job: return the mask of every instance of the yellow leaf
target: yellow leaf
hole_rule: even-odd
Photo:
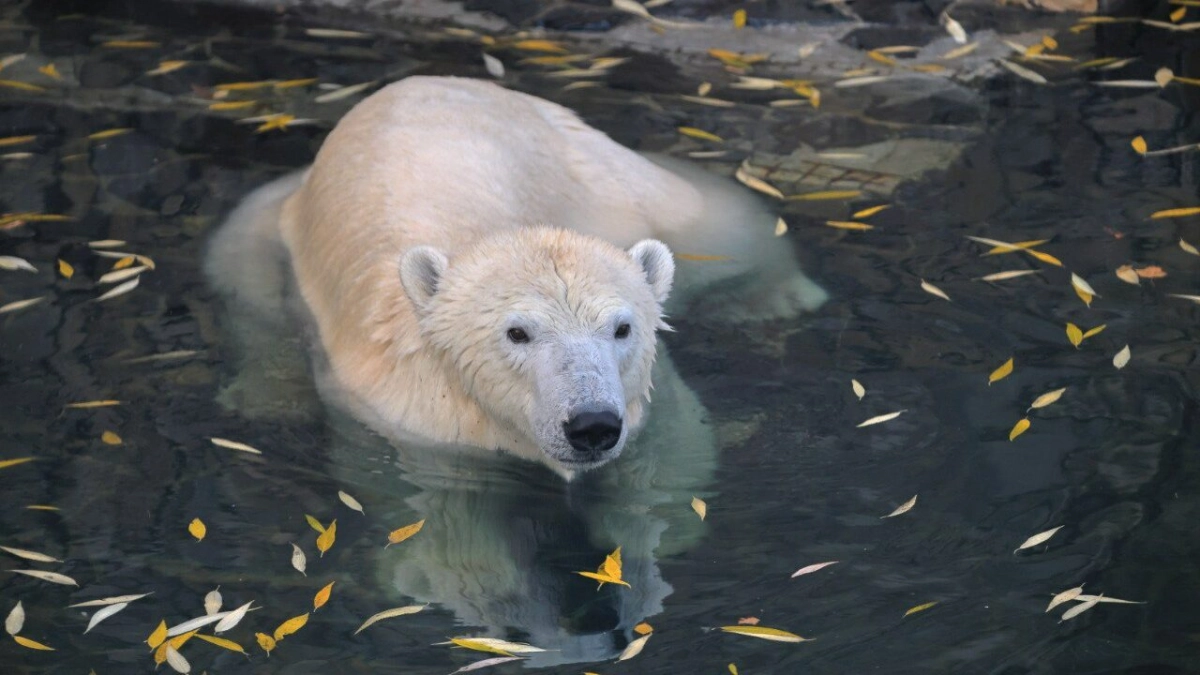
[[[1023,418],[1017,422],[1011,430],[1009,435],[1010,442],[1030,428],[1031,424],[1028,418]]]
[[[71,409],[87,409],[120,405],[121,401],[117,400],[95,400],[93,401],[77,402],[67,404],[63,407]]]
[[[1187,6],[1183,6],[1176,9],[1169,14],[1169,17],[1172,23],[1177,23],[1182,20],[1185,16],[1187,12]]]
[[[294,115],[283,113],[279,113],[267,117],[264,121],[255,131],[255,133],[263,133],[274,129],[285,130],[289,124],[296,119]]]
[[[705,502],[697,497],[693,497],[691,504],[692,509],[698,514],[701,520],[705,520],[707,507]]]
[[[740,29],[745,27],[747,20],[747,13],[745,9],[738,9],[733,14],[732,21],[735,29]]]
[[[263,81],[255,81],[251,82],[247,81],[218,84],[214,86],[214,90],[219,91],[243,91],[261,89],[275,84],[273,80],[265,80]]]
[[[247,654],[240,644],[228,639],[197,633],[195,637],[228,650],[243,654]]]
[[[326,552],[334,545],[336,537],[336,519],[316,538],[316,545],[322,557],[325,552]]]
[[[58,259],[57,262],[59,272],[64,278],[68,279],[72,278],[75,269],[68,263],[62,259]]]
[[[622,575],[622,566],[620,556],[620,548],[618,547],[613,554],[608,555],[597,572],[619,580]]]
[[[643,622],[636,625],[633,629],[637,634],[642,635],[650,634],[653,630],[653,628],[649,623]]]
[[[732,675],[740,675],[737,666],[733,663],[729,663],[727,666],[728,672]]]
[[[106,431],[102,433],[101,438],[102,442],[108,445],[120,445],[122,441],[121,437],[113,431]]]
[[[888,203],[887,204],[879,205],[860,210],[852,214],[851,218],[858,219],[867,218],[891,207]]]
[[[213,103],[208,106],[208,110],[213,111],[228,111],[245,109],[254,107],[258,102],[254,100],[245,100],[243,101],[226,101]]]
[[[134,130],[130,128],[114,128],[93,133],[87,136],[88,140],[104,140],[129,133]]]
[[[1150,216],[1151,219],[1157,219],[1188,216],[1200,214],[1200,207],[1184,207],[1180,208],[1170,209],[1157,211]]]
[[[1085,340],[1091,337],[1100,333],[1106,328],[1106,324],[1102,324],[1088,330],[1082,334],[1082,340]]]
[[[1139,135],[1132,140],[1131,143],[1132,148],[1139,154],[1145,154],[1148,149],[1147,143],[1143,137]]]
[[[680,134],[693,138],[715,142],[724,142],[724,139],[716,135],[698,128],[683,126],[685,127],[678,127],[677,130]]]
[[[491,645],[484,641],[467,638],[451,638],[450,642],[456,645],[464,648],[487,653],[493,653],[505,656],[513,656],[512,653]]]
[[[422,519],[416,523],[399,528],[388,534],[388,545],[400,543],[413,536],[421,530],[425,521],[426,520]]]
[[[167,661],[168,649],[178,650],[198,632],[194,630],[171,638],[160,645],[154,652],[154,660],[157,666]]]
[[[46,76],[56,80],[61,80],[62,78],[54,63],[49,63],[38,68],[38,71]]]
[[[619,584],[630,588],[630,584],[621,579],[600,573],[581,571],[575,573],[598,581],[602,584],[605,583]]]
[[[1072,323],[1068,323],[1066,326],[1066,332],[1068,339],[1072,345],[1078,348],[1084,339],[1083,333],[1079,327]]]
[[[1012,373],[1014,368],[1014,359],[1012,357],[990,374],[988,382],[989,385],[1006,377]]]
[[[314,517],[305,513],[305,519],[312,529],[319,533],[325,533],[325,527]]]
[[[1181,238],[1179,241],[1179,247],[1187,253],[1194,255],[1200,256],[1200,249],[1197,249],[1197,247],[1186,241]]]
[[[0,79],[0,87],[5,87],[24,91],[39,92],[43,92],[47,90],[42,87],[19,81],[3,79]]]
[[[935,601],[918,605],[911,608],[906,611],[904,615],[906,617],[911,615],[928,609],[939,603]]]
[[[46,651],[56,651],[52,648],[39,642],[33,640],[19,635],[14,635],[13,638],[19,645],[30,649]]]
[[[767,640],[792,643],[797,643],[809,640],[790,632],[768,627],[749,625],[735,625],[733,626],[723,626],[719,629],[725,632],[749,636]]]
[[[301,629],[308,621],[309,614],[306,613],[287,620],[278,626],[273,633],[273,639],[277,642]]]
[[[160,46],[160,42],[140,40],[112,40],[101,43],[101,47],[131,49],[146,49]]]
[[[198,541],[202,541],[206,535],[207,530],[206,526],[201,519],[195,518],[188,524],[188,532]]]
[[[709,262],[732,260],[731,256],[717,255],[710,255],[679,253],[675,253],[674,258],[679,259],[692,261]]]
[[[260,647],[269,655],[270,652],[276,648],[276,640],[269,635],[260,632],[255,634],[256,639]]]
[[[330,582],[330,583],[318,591],[313,600],[313,609],[316,611],[327,603],[330,597],[332,588],[335,582]]]
[[[168,626],[163,619],[158,626],[145,641],[152,651],[158,647],[163,643],[167,636],[168,630]]]
[[[25,457],[23,458],[10,459],[4,460],[0,460],[0,469],[2,469],[34,461],[34,457]]]
[[[530,51],[564,54],[569,51],[558,42],[538,39],[526,39],[512,43],[511,47],[521,50]]]
[[[876,50],[867,51],[867,57],[879,63],[890,66],[896,66],[896,60]]]
[[[1093,298],[1093,295],[1082,289],[1077,286],[1071,287],[1085,304],[1089,308]]]
[[[874,226],[864,223],[852,221],[826,221],[825,225],[838,229],[864,231],[872,229]]]
[[[316,78],[304,78],[275,82],[273,85],[275,89],[284,89],[300,87],[310,85],[315,83],[319,80]]]
[[[26,135],[24,136],[16,136],[0,138],[0,147],[5,147],[24,144],[32,141],[36,139],[37,135]]]
[[[829,190],[791,195],[785,198],[790,201],[812,201],[843,200],[854,199],[862,196],[862,190]]]
[[[1045,49],[1054,50],[1058,48],[1058,43],[1053,37],[1049,35],[1042,36],[1042,44],[1047,48]]]
[[[147,75],[160,75],[169,73],[184,67],[190,62],[182,60],[171,60],[169,61],[163,61],[159,63],[158,67],[146,72]]]
[[[136,256],[126,256],[121,258],[113,265],[112,270],[115,271],[131,267],[136,260]]]
[[[1025,253],[1043,262],[1056,266],[1061,267],[1062,263],[1059,259],[1049,254],[1031,249],[1023,249]]]

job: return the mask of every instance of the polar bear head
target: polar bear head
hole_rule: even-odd
[[[400,264],[401,283],[418,319],[422,338],[440,357],[450,376],[487,416],[528,447],[504,448],[546,462],[568,475],[603,464],[619,455],[630,433],[641,425],[644,399],[648,397],[658,329],[663,328],[662,307],[672,285],[675,268],[669,249],[659,241],[645,240],[624,251],[598,239],[565,230],[539,227],[510,230],[484,238],[449,257],[434,247],[418,246],[404,252]]]

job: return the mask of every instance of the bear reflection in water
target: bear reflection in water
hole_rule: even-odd
[[[663,312],[732,320],[789,318],[823,303],[826,294],[802,273],[788,245],[772,236],[773,218],[745,188],[674,160],[641,156],[616,144],[558,105],[474,80],[416,77],[391,85],[356,106],[330,134],[311,169],[286,176],[248,195],[214,237],[205,268],[227,307],[226,324],[239,368],[221,398],[246,418],[324,415],[334,431],[328,453],[335,477],[361,495],[380,495],[373,512],[390,524],[427,519],[420,535],[381,556],[376,567],[384,586],[415,600],[436,603],[494,637],[523,638],[548,651],[530,660],[537,665],[613,658],[628,641],[635,624],[659,612],[671,588],[660,576],[655,558],[685,550],[700,539],[705,527],[688,506],[693,495],[704,492],[715,471],[718,444],[705,409],[656,340]],[[629,587],[597,586],[574,572],[593,569],[619,545]],[[667,246],[684,253],[724,257],[720,262],[673,264]],[[586,462],[574,454],[588,445]]]

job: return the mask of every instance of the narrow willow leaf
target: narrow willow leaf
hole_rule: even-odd
[[[851,379],[851,386],[853,391],[859,400],[861,401],[865,395],[866,391],[864,386],[856,379]]]
[[[1200,256],[1200,249],[1181,238],[1179,241],[1179,247],[1187,253],[1194,255]]]
[[[1036,409],[1045,407],[1059,400],[1067,388],[1063,388],[1050,391],[1038,396],[1031,404],[1029,409]]]
[[[45,651],[55,651],[54,649],[46,645],[28,638],[18,635],[14,635],[13,638],[19,645],[31,649]]]
[[[722,143],[724,139],[716,135],[698,128],[684,126],[676,129],[681,134],[691,138],[713,142]]]
[[[222,633],[230,630],[240,623],[252,606],[253,602],[248,602],[243,605],[231,611],[225,613],[225,615],[216,625],[213,632],[218,633]]]
[[[162,620],[152,633],[148,637],[145,641],[152,651],[156,649],[167,639],[168,628],[165,620]]]
[[[905,410],[898,411],[870,418],[857,425],[858,428],[869,426],[889,421],[896,418],[907,411]]]
[[[1003,379],[1011,374],[1014,369],[1014,358],[1010,358],[1003,364],[990,374],[988,380],[988,385]]]
[[[25,259],[14,256],[0,256],[0,269],[11,271],[20,271],[37,272],[36,268]]]
[[[88,140],[104,140],[129,133],[134,130],[131,128],[114,128],[93,133],[87,136]]]
[[[103,407],[108,407],[120,405],[122,401],[116,400],[95,400],[93,401],[78,402],[66,404],[64,407],[70,409],[89,409]]]
[[[283,639],[287,636],[295,633],[307,624],[309,616],[307,612],[285,621],[276,628],[272,636],[277,642]]]
[[[1009,436],[1009,440],[1012,441],[1030,428],[1031,424],[1030,420],[1027,418],[1023,418],[1017,422],[1010,431]]]
[[[187,674],[191,672],[191,667],[188,661],[174,647],[167,645],[165,653],[165,661],[172,669],[181,674]]]
[[[922,279],[920,279],[921,287],[925,292],[946,300],[950,302],[950,297],[938,287]]]
[[[418,533],[424,525],[425,520],[423,519],[415,523],[396,529],[389,533],[388,538],[388,543],[385,547],[402,542]]]
[[[1079,328],[1079,327],[1072,323],[1068,323],[1066,326],[1066,334],[1071,344],[1077,348],[1079,347],[1083,340],[1083,333]]]
[[[934,601],[921,604],[908,609],[903,616],[906,617],[926,610],[938,604],[938,601]]]
[[[260,632],[255,634],[256,640],[259,645],[269,656],[270,652],[274,650],[276,646],[276,641],[269,635]]]
[[[23,458],[19,458],[3,460],[0,460],[0,469],[2,469],[27,463],[33,461],[34,457],[25,457]]]
[[[44,297],[38,297],[15,301],[0,306],[0,314],[15,312],[32,306],[42,302],[47,298]]]
[[[101,276],[98,280],[99,284],[117,283],[139,275],[150,268],[144,266],[138,266],[134,267],[130,267],[109,272]]]
[[[858,219],[867,218],[889,208],[892,205],[886,204],[875,206],[860,210],[852,214],[851,218]]]
[[[344,99],[359,93],[377,84],[376,80],[342,87],[318,96],[312,100],[316,103],[328,103]]]
[[[364,39],[373,37],[372,33],[340,29],[313,28],[309,28],[304,31],[308,35],[314,37],[336,39]]]
[[[306,576],[306,556],[303,551],[296,544],[292,543],[293,551],[291,558],[291,563],[293,567],[303,575]]]
[[[364,622],[353,634],[357,634],[368,627],[382,620],[407,615],[414,614],[421,611],[427,607],[427,605],[411,605],[409,606],[399,607],[383,611],[373,615]]]
[[[778,189],[762,180],[748,173],[744,164],[735,173],[735,177],[746,186],[752,189],[763,193],[778,199],[783,199],[784,195]]]
[[[510,656],[516,654],[535,653],[544,652],[545,650],[526,643],[521,643],[485,637],[455,637],[446,642],[436,644],[440,645],[453,644],[467,649]]]
[[[330,582],[316,593],[313,602],[313,610],[314,612],[324,606],[328,601],[330,599],[332,588],[336,582]]]
[[[956,43],[964,46],[968,41],[968,34],[961,24],[954,19],[948,14],[944,12],[939,16],[939,22]]]
[[[1072,272],[1071,277],[1071,284],[1077,289],[1091,296],[1100,297],[1085,279]]]
[[[69,605],[68,608],[82,608],[98,606],[103,606],[122,603],[129,603],[146,597],[154,593],[152,593],[116,596],[87,601],[80,603]]]
[[[909,512],[915,505],[917,503],[918,495],[914,495],[911,499],[907,501],[898,507],[892,512],[887,515],[881,517],[881,519],[894,517]]]
[[[1077,596],[1076,600],[1083,602],[1094,600],[1099,603],[1133,604],[1146,604],[1142,601],[1131,601],[1100,595],[1100,596],[1084,594]]]
[[[969,54],[979,49],[980,43],[976,42],[973,42],[951,50],[940,57],[943,60],[953,60]]]
[[[1112,362],[1115,368],[1122,369],[1129,363],[1131,356],[1131,351],[1129,345],[1126,345],[1114,355]]]
[[[1085,331],[1082,335],[1082,339],[1085,340],[1098,334],[1106,329],[1106,324],[1102,324]]]
[[[825,222],[826,226],[838,229],[857,231],[865,231],[874,229],[874,226],[869,224],[855,221],[842,221],[830,220]]]
[[[325,531],[325,527],[314,517],[308,514],[305,514],[306,521],[312,529],[319,533],[323,533]]]
[[[84,634],[88,633],[94,627],[106,619],[128,607],[128,603],[119,603],[117,604],[109,605],[98,610],[92,615],[86,628]]]
[[[1077,598],[1083,591],[1083,586],[1081,585],[1076,587],[1063,591],[1055,595],[1051,600],[1044,612],[1047,613],[1057,606],[1061,604]]]
[[[140,281],[140,276],[120,284],[96,298],[97,301],[103,301],[118,297],[127,293],[135,289],[138,285]]]
[[[1157,219],[1190,216],[1200,214],[1200,207],[1185,207],[1172,209],[1162,210],[1155,212],[1150,215],[1150,219]]]
[[[338,495],[339,499],[349,508],[365,515],[362,505],[353,497],[347,493],[339,490]]]
[[[635,657],[642,652],[646,644],[650,638],[652,634],[646,634],[630,642],[621,653],[618,657],[616,661],[624,661]]]
[[[810,640],[790,632],[773,628],[751,625],[736,625],[732,626],[721,626],[720,631],[748,636],[766,640],[790,643],[797,643]]]
[[[829,566],[836,564],[841,561],[826,561],[828,562],[815,563],[801,568],[792,574],[790,578],[794,578],[813,573]]]
[[[1094,296],[1079,288],[1080,287],[1072,286],[1073,290],[1084,303],[1086,306],[1090,307]]]
[[[862,190],[828,190],[790,195],[786,199],[790,201],[822,201],[855,199],[863,195]],[[859,217],[856,213],[855,217]]]
[[[1062,616],[1059,623],[1072,619],[1094,607],[1099,602],[1099,598],[1085,601],[1067,610]]]
[[[336,518],[330,524],[316,539],[316,545],[319,551],[321,557],[334,545],[336,538]]]
[[[1014,550],[1014,554],[1018,551],[1033,547],[1043,543],[1047,541],[1057,533],[1064,526],[1060,526],[1044,531],[1029,537],[1019,546]]]
[[[1021,249],[1027,254],[1041,261],[1061,268],[1063,265],[1061,261],[1052,255],[1039,251],[1031,249]]]
[[[501,656],[477,661],[462,667],[451,673],[450,675],[456,675],[460,673],[468,672],[493,666],[514,661],[522,660],[526,657],[514,656]]]
[[[1167,296],[1172,297],[1188,300],[1200,304],[1200,295],[1169,294]]]
[[[206,535],[207,531],[206,526],[200,518],[195,518],[187,525],[188,532],[198,541],[202,541]]]
[[[991,274],[978,278],[977,280],[992,282],[1012,279],[1031,274],[1038,274],[1041,270],[1010,270]]]
[[[206,642],[216,645],[230,651],[236,652],[244,655],[246,652],[242,646],[234,641],[223,638],[197,633],[195,637]]]
[[[704,520],[706,516],[707,506],[705,502],[697,497],[693,497],[691,504],[691,508],[697,513],[701,520]]]
[[[1008,60],[1003,59],[999,59],[998,63],[1006,69],[1022,78],[1035,83],[1044,85],[1049,83],[1045,77],[1038,73],[1030,69]]]
[[[173,637],[194,631],[212,624],[218,623],[233,612],[217,612],[185,621],[169,628],[166,636]]]
[[[5,631],[10,635],[16,636],[22,630],[25,620],[25,612],[21,602],[19,600],[5,619]]]
[[[45,554],[33,551],[22,549],[0,546],[0,549],[13,555],[18,557],[37,562],[54,563],[60,563],[64,561]]]
[[[9,571],[29,576],[52,583],[63,585],[79,586],[79,584],[72,578],[62,574],[52,572],[37,570],[10,569]]]
[[[222,438],[213,437],[209,439],[213,444],[223,448],[259,455],[263,453],[259,450],[246,444]]]

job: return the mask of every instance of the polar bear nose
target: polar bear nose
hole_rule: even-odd
[[[622,428],[622,422],[617,415],[609,411],[592,412],[592,411],[579,413],[568,420],[563,426],[564,432],[571,446],[577,451],[590,453],[610,450],[618,443]]]

